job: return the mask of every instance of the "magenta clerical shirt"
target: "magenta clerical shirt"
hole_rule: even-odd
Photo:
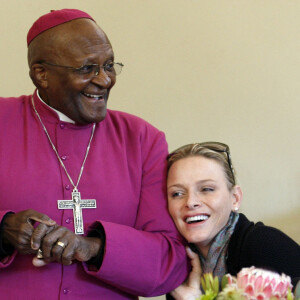
[[[57,263],[52,263],[42,268],[37,268],[32,265],[32,255],[23,255],[16,253],[0,262],[0,299],[26,299],[31,300],[52,299],[137,299],[137,296],[153,296],[166,293],[181,283],[187,275],[187,265],[185,251],[172,221],[168,214],[165,187],[167,145],[164,134],[140,118],[121,112],[108,110],[106,118],[96,125],[95,134],[78,189],[83,199],[97,199],[97,209],[83,209],[83,219],[86,234],[93,222],[100,222],[104,227],[106,238],[106,247],[102,267],[96,272],[89,271],[84,263],[75,262],[70,266],[63,266]],[[53,150],[33,109],[30,96],[22,96],[18,98],[0,98],[0,220],[9,211],[18,212],[29,208],[46,214],[58,223],[73,231],[73,210],[57,210],[57,200],[71,199],[72,187]],[[38,99],[35,92],[34,97],[35,105],[64,163],[74,182],[76,182],[92,129],[92,125],[80,126],[60,121],[57,114]]]

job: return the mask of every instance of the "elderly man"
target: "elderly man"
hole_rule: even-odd
[[[28,34],[28,60],[31,78],[37,89],[32,96],[22,96],[18,98],[0,98],[0,118],[1,126],[0,151],[0,260],[0,299],[132,299],[142,296],[152,296],[166,293],[181,283],[186,276],[187,266],[184,248],[167,211],[165,193],[165,183],[167,146],[164,134],[140,118],[124,113],[106,109],[109,94],[123,65],[114,61],[114,54],[107,36],[89,15],[81,11],[64,9],[52,12],[41,17],[34,23]]]

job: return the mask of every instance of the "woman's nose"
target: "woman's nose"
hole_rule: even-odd
[[[203,204],[202,203],[198,196],[194,194],[190,194],[192,195],[189,195],[186,202],[186,206],[190,209],[194,209],[199,207]]]

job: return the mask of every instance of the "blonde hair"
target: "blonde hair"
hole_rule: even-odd
[[[227,183],[228,189],[231,190],[236,183],[235,172],[231,160],[229,149],[229,147],[225,144],[217,142],[207,142],[201,143],[189,144],[181,147],[175,150],[169,154],[167,159],[168,165],[168,171],[175,162],[181,159],[194,156],[200,156],[217,161],[223,168]]]

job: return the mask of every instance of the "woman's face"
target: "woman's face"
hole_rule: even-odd
[[[227,223],[230,213],[235,207],[239,207],[241,198],[241,191],[239,187],[235,186],[232,191],[228,190],[227,184],[224,172],[220,163],[215,160],[206,158],[202,156],[194,156],[181,159],[175,162],[169,170],[167,183],[169,211],[179,231],[185,238],[189,242],[195,244],[204,256],[206,256],[211,243],[213,239],[217,234]]]

